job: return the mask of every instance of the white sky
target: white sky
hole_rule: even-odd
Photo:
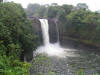
[[[9,1],[13,1],[17,3],[21,3],[23,7],[25,7],[26,8],[29,3],[34,3],[45,4],[58,3],[59,5],[66,4],[76,5],[78,3],[85,3],[89,6],[89,10],[90,9],[93,11],[100,10],[100,0],[8,0]],[[5,1],[6,1],[6,0],[5,0]]]

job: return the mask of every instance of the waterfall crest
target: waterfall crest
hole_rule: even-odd
[[[48,20],[46,19],[39,19],[41,23],[42,34],[43,36],[43,41],[44,45],[37,48],[36,53],[44,53],[50,56],[64,57],[65,56],[65,52],[63,48],[59,45],[59,42],[58,42],[54,44],[50,43],[49,38],[49,27]],[[58,30],[57,31],[58,33]],[[58,39],[59,39],[59,38],[58,37]]]

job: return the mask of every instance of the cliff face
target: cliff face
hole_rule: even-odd
[[[75,38],[69,37],[68,32],[67,34],[66,29],[64,25],[64,24],[59,21],[58,21],[55,19],[50,19],[48,20],[49,22],[49,29],[50,27],[49,31],[50,37],[50,42],[53,43],[57,42],[58,36],[59,36],[59,41],[61,46],[69,48],[80,49],[84,49],[85,50],[86,49],[91,50],[96,49],[96,50],[100,48],[96,46],[91,44],[85,43],[84,41],[80,40],[77,38]],[[57,25],[59,34],[57,32],[56,23]]]
[[[50,42],[52,43],[56,43],[58,39],[58,35],[57,31],[56,24],[57,23],[59,34],[59,41],[61,46],[71,48],[80,48],[78,49],[82,48],[82,49],[86,47],[88,48],[91,47],[89,48],[93,47],[92,48],[96,46],[90,45],[89,45],[80,41],[77,39],[76,39],[69,37],[68,36],[65,30],[64,31],[65,27],[64,29],[65,26],[61,23],[58,21],[58,23],[56,19],[48,19],[49,26],[49,30]],[[33,29],[35,33],[39,38],[39,42],[42,46],[43,45],[43,41],[42,34],[41,25],[39,19],[35,18],[30,18],[33,23]]]
[[[39,40],[37,41],[41,44],[43,44],[42,35],[41,25],[39,19],[34,17],[30,17],[32,18],[28,18],[32,21],[32,24],[35,35],[37,35],[37,36]]]
[[[57,33],[56,24],[54,19],[48,19],[49,27],[49,32],[50,42],[52,43],[56,43],[57,42],[57,38],[58,34]],[[42,35],[41,25],[39,19],[37,18],[31,17],[33,18],[28,18],[32,21],[33,27],[33,29],[35,33],[39,38],[40,45],[41,44],[43,44],[43,40]]]
[[[56,43],[58,38],[57,27],[56,29],[56,24],[54,19],[48,19],[49,27],[49,32],[50,42],[52,43]]]
[[[49,23],[49,37],[50,37],[50,41],[51,43],[56,43],[58,41],[58,36],[59,36],[59,41],[62,46],[65,46],[68,42],[66,37],[67,36],[66,33],[64,31],[63,25],[58,22],[56,22],[57,20],[56,19],[48,19],[48,23]],[[36,18],[30,18],[31,21],[32,21],[33,24],[33,29],[36,35],[39,37],[39,42],[40,44],[43,44],[43,38],[42,38],[42,30],[41,30],[41,25],[39,19]],[[57,31],[56,23],[57,23],[57,26],[58,26],[58,32]],[[58,33],[59,32],[59,33]]]

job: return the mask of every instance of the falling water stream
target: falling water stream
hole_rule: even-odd
[[[50,43],[49,36],[49,29],[48,20],[46,19],[40,19],[41,25],[42,30],[43,40],[44,45],[39,47],[38,49],[37,47],[37,53],[45,53],[49,55],[49,56],[53,56],[64,57],[65,55],[64,49],[59,45],[59,42],[55,43],[54,44]],[[58,32],[58,31],[57,30],[57,32]]]

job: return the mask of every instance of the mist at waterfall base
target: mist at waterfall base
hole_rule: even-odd
[[[47,54],[49,56],[54,56],[61,57],[65,57],[65,53],[64,49],[60,46],[59,41],[58,42],[53,44],[51,42],[50,44],[49,37],[49,29],[48,20],[46,19],[39,19],[41,24],[42,33],[43,37],[43,43],[45,44],[37,48],[35,54]]]

